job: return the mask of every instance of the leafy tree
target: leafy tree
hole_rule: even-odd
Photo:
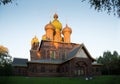
[[[113,54],[109,51],[106,52],[105,53],[104,51],[103,56],[100,56],[97,61],[99,63],[103,64],[102,69],[103,74],[120,74],[119,69],[120,71],[120,57],[118,53],[116,52],[118,51],[114,51]]]
[[[11,57],[8,52],[9,52],[7,48],[3,46],[0,46],[0,66],[4,66],[6,64],[10,64],[12,62]]]
[[[93,7],[95,10],[100,11],[107,11],[108,15],[109,14],[113,12],[114,15],[118,15],[120,18],[120,0],[81,0],[84,1],[88,1],[88,2],[92,8]]]
[[[3,4],[5,5],[13,1],[14,0],[0,0],[0,5]]]
[[[3,46],[0,46],[0,75],[8,75],[12,74],[12,69],[11,65],[12,61],[11,58],[13,57],[10,56],[7,48]]]

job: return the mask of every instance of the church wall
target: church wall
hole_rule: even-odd
[[[50,54],[52,52],[54,52],[55,56],[55,59],[62,60],[63,57],[62,57],[64,53],[65,57],[65,59],[67,55],[77,46],[79,45],[75,44],[63,43],[56,42],[46,41],[44,41],[41,46],[40,51],[40,55],[41,55],[40,59],[51,59]],[[39,59],[39,58],[38,57],[38,59]]]
[[[70,62],[68,61],[66,62],[62,64],[61,63],[60,70],[61,76],[68,77],[72,76],[70,74]]]
[[[74,61],[70,60],[71,61],[68,61],[62,64],[53,64],[47,63],[49,64],[45,63],[28,63],[28,76],[51,76],[49,77],[53,76],[57,76],[61,77],[59,76],[66,77],[70,77],[74,76],[72,72],[73,67],[74,65],[73,66]]]
[[[72,59],[65,62],[61,64],[57,64],[43,63],[36,63],[28,62],[27,65],[29,66],[25,67],[14,67],[14,74],[17,75],[25,76],[40,77],[53,77],[51,76],[56,77],[69,77],[88,76],[97,75],[101,75],[99,74],[101,73],[97,72],[98,73],[94,72],[96,69],[98,67],[94,66],[96,67],[92,67],[91,63],[93,62],[90,59],[86,58],[80,58],[76,57]],[[77,67],[77,65],[84,67],[84,74],[82,74],[82,72],[80,72],[79,68],[75,68]],[[93,71],[91,70],[95,70]]]
[[[37,56],[37,50],[30,50],[30,54],[31,60],[36,60],[40,58]]]
[[[28,76],[60,76],[59,70],[60,72],[59,67],[61,65],[57,64],[59,65],[55,64],[49,64],[41,63],[43,64],[39,63],[28,63]]]
[[[27,67],[25,66],[14,66],[13,69],[13,75],[18,76],[27,76]]]

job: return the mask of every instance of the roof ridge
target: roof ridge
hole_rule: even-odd
[[[75,50],[75,49],[81,46],[81,44],[76,45],[75,47],[72,47],[74,48],[69,51],[71,52]]]
[[[13,59],[23,59],[21,60],[25,59],[29,60],[26,58],[22,58],[16,57],[18,58],[14,57]]]
[[[68,55],[66,61],[67,61],[75,57],[75,55],[82,46],[83,45],[80,45],[78,46],[71,51]]]

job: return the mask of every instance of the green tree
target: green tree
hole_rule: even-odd
[[[6,64],[11,64],[12,60],[10,59],[12,58],[9,54],[9,52],[7,48],[3,46],[0,46],[0,66],[4,66]]]
[[[120,62],[119,64],[120,60],[120,57],[118,53],[116,52],[118,51],[114,51],[113,54],[109,51],[105,52],[104,51],[103,56],[100,56],[97,60],[97,62],[103,64],[102,70],[103,74],[120,74],[119,70],[120,68]]]
[[[12,68],[11,64],[12,62],[11,58],[12,58],[9,54],[9,52],[7,48],[3,46],[0,46],[0,75],[8,75],[12,74]]]
[[[0,0],[0,5],[3,4],[5,5],[13,1],[14,0]]]
[[[113,14],[118,16],[119,18],[120,16],[120,0],[81,0],[84,1],[88,1],[88,3],[89,3],[91,7],[92,7],[96,10],[99,11],[103,12],[101,11],[106,11],[108,14],[113,13]]]

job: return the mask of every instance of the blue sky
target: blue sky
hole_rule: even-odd
[[[31,40],[35,35],[41,40],[42,35],[45,34],[44,28],[46,24],[48,24],[50,20],[53,20],[53,16],[55,12],[57,13],[59,17],[59,21],[61,22],[63,27],[65,27],[66,23],[72,28],[72,30],[71,39],[73,43],[80,43],[78,44],[84,43],[90,53],[94,58],[98,57],[104,53],[102,52],[109,50],[112,52],[115,50],[119,52],[120,54],[120,18],[114,17],[116,16],[106,14],[106,12],[101,12],[99,13],[92,8],[90,8],[90,5],[86,2],[81,3],[80,0],[74,0],[76,1],[70,0],[17,0],[11,4],[5,5],[6,6],[1,5],[0,8],[0,45],[2,45],[6,46],[9,50],[10,55],[13,57],[23,58],[27,58],[30,59],[30,56],[29,51],[31,47]],[[17,3],[18,5],[15,4]]]

